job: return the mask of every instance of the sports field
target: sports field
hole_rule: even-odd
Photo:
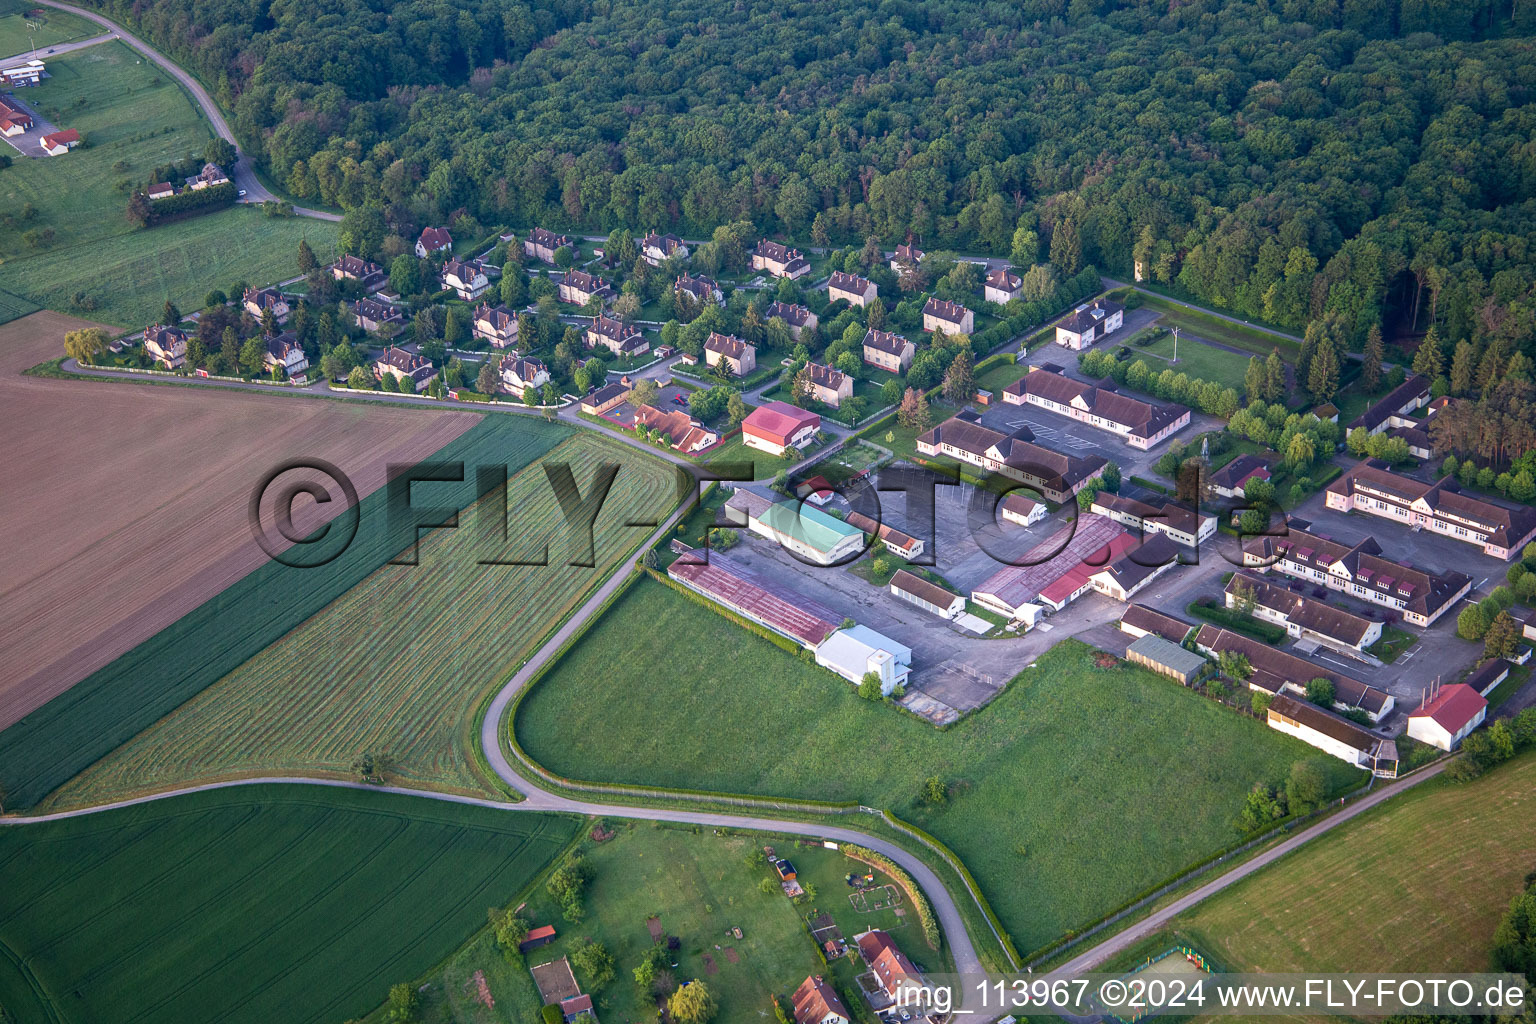
[[[1149,345],[1121,345],[1132,353],[1130,359],[1142,358],[1154,375],[1170,368],[1194,378],[1217,381],[1224,387],[1232,387],[1242,393],[1250,355],[1231,352],[1206,343],[1185,331],[1178,342],[1178,363],[1173,362],[1174,346],[1172,335],[1165,335]],[[1166,320],[1159,325],[1166,326]]]
[[[0,904],[0,1001],[12,1021],[81,1024],[100,1021],[332,1024],[361,1014],[382,1000],[391,984],[421,975],[485,921],[485,907],[513,901],[572,837],[578,821],[562,816],[505,812],[385,794],[297,786],[251,788],[204,793],[56,823],[0,828],[0,872],[7,881]]]
[[[479,703],[650,529],[625,523],[663,519],[676,497],[671,466],[589,431],[581,431],[520,472],[508,485],[509,543],[487,544],[480,516],[501,513],[491,497],[464,516],[459,529],[434,531],[419,544],[419,565],[386,565],[66,785],[49,806],[70,806],[108,801],[167,786],[258,774],[344,774],[364,751],[384,759],[390,782],[493,795],[498,792],[475,768],[473,722]],[[544,467],[566,462],[584,495],[600,465],[621,466],[595,525],[597,568],[570,566],[563,516]],[[551,566],[480,565],[481,559],[530,559],[547,540]],[[433,505],[449,485],[416,485],[414,501]]]
[[[1313,757],[1312,749],[1129,664],[1099,670],[1088,647],[1068,640],[1051,650],[986,708],[948,731],[858,698],[849,686],[647,577],[631,588],[523,702],[516,719],[517,735],[532,757],[567,777],[769,795],[849,800],[890,809],[949,843],[978,879],[1022,952],[1096,917],[1238,837],[1231,823],[1255,781],[1281,779],[1295,760]],[[952,796],[946,808],[928,808],[919,799],[924,779],[936,774],[950,784]],[[1341,761],[1327,767],[1336,785],[1353,777]],[[576,746],[570,736],[602,737],[600,742]]]
[[[422,1015],[423,1024],[462,1022],[522,1024],[537,1018],[540,1002],[528,969],[561,959],[580,941],[600,942],[616,960],[616,978],[595,990],[578,967],[574,973],[581,990],[593,995],[598,1020],[654,1021],[655,1003],[641,996],[631,972],[653,943],[652,931],[678,938],[676,982],[702,978],[720,1003],[715,1024],[760,1023],[773,995],[786,996],[813,971],[852,985],[856,973],[849,964],[825,966],[800,918],[825,910],[846,939],[870,927],[888,929],[905,952],[934,970],[938,966],[923,946],[918,926],[889,911],[860,914],[852,911],[844,876],[866,868],[836,851],[755,834],[721,836],[687,826],[608,820],[613,836],[600,843],[585,842],[580,853],[590,876],[583,898],[584,919],[571,925],[542,886],[531,895],[522,916],[533,925],[555,925],[556,941],[525,954],[526,967],[507,970],[488,932],[478,934],[427,976]],[[766,844],[792,860],[801,878],[811,882],[818,898],[796,906],[777,887],[765,894],[759,884],[774,873],[765,863],[748,862]],[[481,971],[493,1006],[485,1006],[473,977]],[[386,1011],[382,1008],[365,1019],[370,1024],[383,1024]]]
[[[154,167],[203,151],[212,134],[200,111],[175,80],[115,40],[48,59],[49,80],[25,91],[24,99],[57,125],[79,129],[89,144],[56,158],[18,158],[0,177],[0,203],[16,223],[0,232],[0,255],[5,261],[5,290],[45,307],[83,314],[118,326],[139,327],[156,319],[167,297],[186,310],[200,308],[206,292],[242,281],[264,284],[294,276],[298,241],[306,238],[322,261],[331,257],[337,228],[334,223],[302,218],[270,218],[257,209],[237,207],[147,229],[136,229],[125,216],[129,187],[145,184]],[[75,304],[77,293],[86,297],[86,306]]]
[[[1456,785],[1436,778],[1339,828],[1176,919],[1171,927],[1191,937],[1229,970],[1285,971],[1487,971],[1494,928],[1536,863],[1536,754],[1527,753],[1469,784]]]
[[[39,58],[48,59],[45,49],[59,43],[75,41],[104,33],[96,24],[72,14],[19,0],[0,0],[0,59],[16,55],[30,58],[32,49],[37,47]]]
[[[1250,325],[1231,322],[1201,310],[1192,309],[1157,295],[1142,293],[1142,304],[1163,314],[1159,324],[1164,327],[1181,326],[1186,332],[1242,350],[1266,357],[1275,348],[1279,348],[1282,358],[1291,361],[1299,349],[1300,338],[1292,339],[1271,333]],[[1181,359],[1184,345],[1181,339]]]

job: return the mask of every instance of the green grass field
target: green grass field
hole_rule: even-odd
[[[388,781],[417,786],[494,795],[499,791],[476,769],[474,719],[479,703],[650,529],[623,525],[631,521],[660,520],[672,506],[675,482],[670,466],[584,430],[544,455],[509,483],[510,543],[486,544],[479,516],[501,512],[490,498],[464,516],[459,529],[435,531],[420,544],[419,565],[382,567],[274,643],[69,782],[50,803],[59,807],[93,804],[167,786],[262,774],[344,774],[364,751],[385,757]],[[597,568],[571,566],[561,509],[542,467],[566,462],[584,494],[601,464],[621,465],[595,526]],[[480,565],[481,559],[530,559],[547,541],[550,566]],[[436,500],[426,491],[416,501]]]
[[[101,669],[0,734],[0,785],[7,791],[6,807],[15,811],[37,804],[49,793],[186,702],[356,586],[397,553],[386,528],[385,492],[382,488],[360,503],[358,534],[342,555],[320,569],[293,568],[270,561],[175,623]],[[437,453],[437,458],[478,464],[499,461],[518,471],[571,435],[570,428],[529,417],[491,415]],[[437,491],[430,500],[443,503],[458,494],[468,505],[474,486],[468,484],[454,492]]]
[[[58,158],[17,159],[0,174],[0,204],[16,216],[14,230],[0,231],[0,253],[7,290],[38,305],[129,327],[140,327],[156,318],[167,298],[188,310],[200,307],[207,291],[242,281],[265,284],[296,275],[297,243],[306,238],[323,261],[334,251],[336,224],[304,218],[270,218],[255,208],[226,209],[149,229],[135,229],[124,215],[130,186],[144,184],[154,167],[201,152],[212,135],[206,122],[180,85],[119,41],[82,49],[48,62],[52,77],[24,97],[57,125],[80,129],[88,143]],[[89,297],[85,307],[74,304],[77,293]],[[0,318],[7,318],[5,304],[0,301]],[[27,239],[37,231],[37,245]]]
[[[47,47],[91,37],[105,32],[93,23],[72,14],[19,0],[0,0],[0,58],[18,55],[30,57],[33,47],[39,49],[38,57],[51,61],[45,51]]]
[[[1088,921],[1238,837],[1232,823],[1246,792],[1256,781],[1280,779],[1294,761],[1316,755],[1305,746],[1150,673],[1126,665],[1098,670],[1088,647],[1068,641],[1048,652],[989,706],[948,731],[859,699],[849,686],[646,577],[630,589],[528,696],[516,717],[517,736],[531,756],[566,777],[828,800],[852,800],[893,810],[949,843],[978,879],[1021,950],[1034,948]],[[948,781],[954,794],[948,808],[932,809],[917,802],[923,780],[934,774]],[[1336,785],[1355,777],[1341,761],[1328,769]],[[591,744],[571,744],[571,735],[598,738]]]
[[[1164,327],[1180,326],[1194,335],[1266,357],[1273,349],[1278,348],[1283,358],[1291,362],[1299,349],[1300,339],[1293,340],[1242,324],[1233,323],[1205,312],[1185,307],[1163,297],[1142,293],[1141,298],[1145,307],[1156,310],[1162,314],[1160,325]]]
[[[1213,380],[1242,392],[1249,356],[1235,353],[1203,343],[1187,334],[1180,339],[1178,347],[1178,363],[1173,363],[1173,338],[1167,334],[1148,346],[1122,345],[1132,352],[1131,360],[1142,356],[1154,375],[1167,367],[1195,378]]]
[[[486,907],[512,901],[572,839],[578,821],[564,816],[512,813],[383,794],[293,786],[210,792],[56,823],[0,828],[0,868],[8,882],[0,906],[0,1002],[14,1021],[260,1022],[332,1024],[363,1013],[383,999],[389,985],[416,977],[450,953],[469,931],[484,923]]]
[[[1536,859],[1536,754],[1527,754],[1470,783],[1459,786],[1440,779],[1430,781],[1326,835],[1173,921],[1231,970],[1357,972],[1488,971],[1493,931]]]

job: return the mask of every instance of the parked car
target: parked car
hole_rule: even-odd
[[[240,189],[237,194],[239,198],[244,198],[247,194],[246,190]]]

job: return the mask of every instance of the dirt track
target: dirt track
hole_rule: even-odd
[[[470,428],[479,414],[370,406],[188,388],[21,377],[21,371],[62,354],[63,334],[88,322],[49,311],[0,326],[0,531],[0,622],[0,728],[7,726],[258,567],[264,559],[246,523],[246,504],[264,473],[286,458],[317,456],[343,468],[363,496],[383,484],[386,464],[426,457]],[[295,515],[301,531],[323,520]]]

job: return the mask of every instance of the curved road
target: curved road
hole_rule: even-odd
[[[98,24],[145,55],[150,61],[172,76],[189,91],[208,119],[216,134],[236,147],[237,159],[233,172],[234,183],[246,194],[240,203],[279,202],[279,198],[266,189],[256,177],[250,159],[240,148],[218,106],[196,78],[122,26],[95,12],[56,0],[36,0],[43,5],[65,11]],[[293,211],[296,215],[330,221],[341,221],[341,215],[294,206]],[[106,40],[104,37],[68,47],[72,49]]]

